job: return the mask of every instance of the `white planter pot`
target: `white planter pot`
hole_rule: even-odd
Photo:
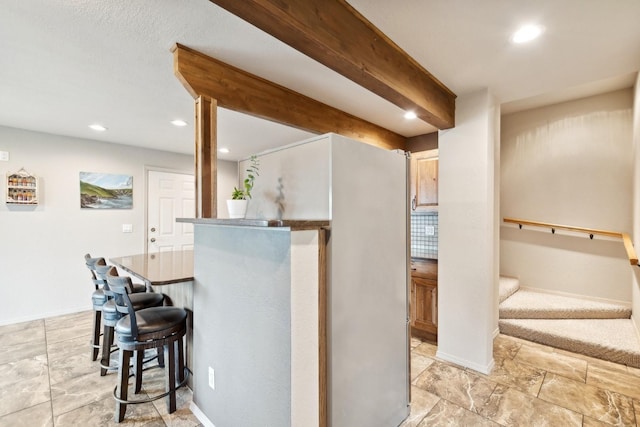
[[[245,218],[247,208],[248,200],[227,200],[227,204],[229,216],[229,218]]]

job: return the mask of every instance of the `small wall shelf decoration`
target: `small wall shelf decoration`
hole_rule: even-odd
[[[7,175],[6,178],[6,203],[9,204],[38,205],[38,180],[36,176],[32,175],[23,168],[18,171]]]

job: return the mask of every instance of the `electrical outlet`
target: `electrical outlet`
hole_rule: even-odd
[[[215,390],[215,382],[214,369],[211,367],[209,367],[208,370],[208,379],[209,387],[214,390]]]
[[[434,236],[435,234],[435,226],[426,226],[425,229],[425,235],[428,236]]]
[[[9,161],[9,152],[5,151],[0,151],[0,161]]]

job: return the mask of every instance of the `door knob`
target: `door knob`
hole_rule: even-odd
[[[155,226],[154,228],[153,226],[150,231],[153,232],[157,231],[156,230]]]
[[[153,244],[156,240],[155,238],[151,238],[150,240]]]

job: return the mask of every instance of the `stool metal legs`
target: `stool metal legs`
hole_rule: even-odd
[[[104,325],[104,329],[103,338],[102,353],[100,375],[105,376],[109,370],[110,364],[110,360],[111,350],[114,340],[114,330],[113,326]]]
[[[120,350],[119,354],[119,371],[117,389],[116,391],[118,400],[116,400],[115,422],[121,422],[124,418],[126,411],[126,403],[121,402],[127,400],[128,396],[129,365],[132,352],[127,350]]]
[[[126,350],[121,348],[119,352],[119,358],[118,381],[114,393],[116,405],[114,420],[118,423],[124,420],[127,404],[133,404],[146,403],[166,396],[166,402],[168,413],[174,413],[177,408],[176,390],[185,384],[187,379],[187,371],[184,365],[184,346],[183,336],[167,340],[164,346],[158,348],[158,356],[164,352],[166,364],[165,368],[165,393],[145,399],[133,400],[128,400],[129,378],[135,376],[134,389],[135,395],[141,391],[144,350]],[[133,357],[135,361],[134,367],[135,375],[130,374],[130,364]]]
[[[165,350],[168,356],[168,370],[166,376],[165,387],[167,391],[172,390],[166,398],[166,401],[168,412],[171,413],[175,412],[176,408],[176,395],[175,391],[176,383],[176,367],[175,346],[178,341],[174,341],[165,347]]]
[[[101,324],[101,317],[102,311],[94,309],[93,332],[93,336],[91,346],[92,344],[92,361],[96,360],[99,353],[100,346]]]

